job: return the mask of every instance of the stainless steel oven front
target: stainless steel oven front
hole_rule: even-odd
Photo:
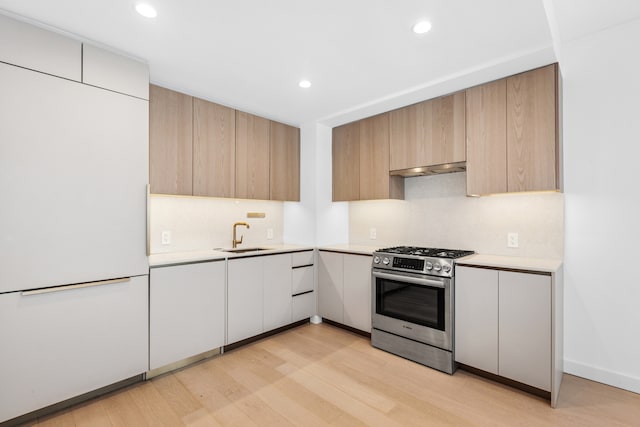
[[[452,333],[453,320],[452,305],[453,298],[450,278],[423,275],[404,272],[391,272],[372,269],[372,327],[384,331],[404,337],[445,350],[451,351],[453,346]]]
[[[372,331],[371,340],[373,346],[433,368],[451,374],[456,370],[453,353],[453,293],[452,278],[395,271],[391,272],[374,269],[372,271]]]

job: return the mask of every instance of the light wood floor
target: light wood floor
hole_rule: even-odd
[[[542,399],[458,370],[452,377],[373,348],[365,338],[326,324],[314,325],[308,324],[186,368],[102,397],[32,423],[41,426],[287,426],[481,426],[640,426],[640,395],[565,374],[557,410]]]

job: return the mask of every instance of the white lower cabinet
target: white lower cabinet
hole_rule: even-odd
[[[547,274],[528,273],[460,266],[456,268],[455,311],[455,361],[547,391],[551,391],[552,367],[552,276]]]
[[[150,337],[149,341],[150,353],[150,369],[156,369],[187,358],[224,346],[225,322],[225,260],[218,261],[152,268],[150,272]]]
[[[264,261],[264,301],[263,305],[264,309],[263,326],[264,331],[269,331],[290,324],[292,320],[292,253],[261,257]]]
[[[315,313],[314,271],[313,250],[299,252],[228,259],[227,300],[227,337],[226,344],[232,344],[310,317]]]
[[[148,275],[133,277],[127,281],[82,288],[68,288],[55,292],[36,294],[13,292],[0,295],[0,342],[2,346],[0,369],[0,422],[13,418],[146,372],[148,368]]]
[[[231,259],[228,262],[227,305],[227,345],[259,334],[263,332],[263,297],[263,265],[265,257],[255,257]]]
[[[365,255],[340,253],[325,251],[319,251],[318,287],[318,311],[321,316],[330,320],[367,332],[371,332],[371,256]]]

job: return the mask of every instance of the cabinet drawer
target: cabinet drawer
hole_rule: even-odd
[[[134,277],[124,282],[75,289],[71,288],[49,293],[34,295],[23,295],[20,291],[0,295],[0,340],[2,344],[2,363],[0,367],[0,423],[7,420],[143,373],[148,370],[148,276]]]
[[[314,266],[305,266],[307,267],[294,268],[292,271],[292,295],[296,295],[305,292],[314,290]]]
[[[292,321],[294,322],[308,318],[315,314],[316,303],[315,296],[315,292],[311,292],[296,296],[292,298]]]
[[[292,253],[292,265],[294,268],[303,266],[312,265],[314,264],[313,250],[309,250],[311,251],[298,252]]]

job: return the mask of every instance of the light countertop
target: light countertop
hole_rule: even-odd
[[[507,269],[512,269],[532,271],[552,273],[556,273],[562,266],[562,260],[554,259],[533,258],[476,254],[461,258],[456,260],[456,266],[465,265],[491,267]]]
[[[148,257],[150,267],[155,267],[179,264],[185,264],[197,262],[222,260],[245,257],[267,255],[308,250],[313,250],[315,247],[297,245],[283,244],[278,245],[260,245],[259,248],[265,248],[264,250],[241,253],[232,253],[221,250],[203,250],[176,252],[157,254],[152,254]]]
[[[372,253],[381,248],[378,246],[352,245],[350,244],[338,244],[336,245],[332,245],[322,246],[317,249],[320,250],[347,253],[365,255],[372,255]]]

